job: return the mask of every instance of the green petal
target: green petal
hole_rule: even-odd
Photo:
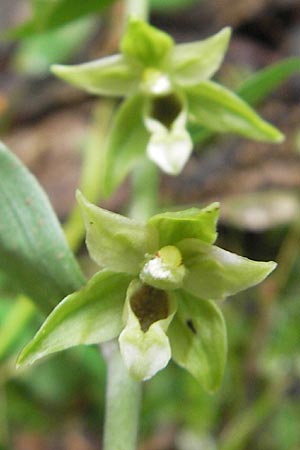
[[[218,247],[209,245],[193,239],[186,239],[177,245],[182,254],[184,264],[187,269],[187,274],[184,280],[183,288],[197,297],[215,300],[219,300],[255,285],[264,280],[276,267],[276,263],[272,262],[260,262],[251,260],[226,251]]]
[[[128,99],[121,105],[116,114],[114,120],[107,143],[105,167],[104,180],[104,192],[106,196],[111,195],[141,158],[145,157],[146,146],[150,136],[143,123],[143,97],[139,96],[135,96]]]
[[[58,65],[52,65],[51,70],[54,74],[67,82],[94,94],[109,96],[128,96],[136,90],[138,85],[138,75],[125,60],[122,55],[112,55],[98,60],[83,64],[70,66]]]
[[[216,227],[220,208],[219,203],[212,203],[212,204],[203,209],[193,208],[177,212],[167,212],[156,215],[151,218],[148,223],[157,229],[159,236],[159,248],[169,245],[174,245],[178,242],[184,239],[191,238],[199,239],[207,244],[211,244],[216,240],[217,236]]]
[[[22,366],[34,363],[37,360],[47,355],[81,344],[89,344],[98,343],[110,340],[119,335],[122,328],[122,313],[126,296],[126,291],[131,280],[131,277],[125,274],[117,274],[106,271],[102,271],[93,276],[86,286],[80,290],[66,297],[51,313],[33,339],[23,350],[18,359],[18,365]]]
[[[205,80],[213,76],[220,66],[223,60],[224,55],[227,49],[231,33],[231,29],[227,27],[220,31],[220,32],[209,38],[201,41],[176,45],[171,52],[171,64],[174,81],[182,86],[193,85]]]
[[[130,18],[126,31],[121,42],[121,51],[128,59],[145,67],[161,67],[173,46],[173,40],[169,35],[137,18]]]
[[[197,380],[207,391],[212,392],[219,388],[222,380],[226,360],[227,344],[226,328],[223,316],[221,312],[213,302],[206,300],[200,300],[180,291],[181,298],[178,301],[179,307],[176,315],[168,330],[168,335],[170,339],[173,359],[177,363],[191,373]]]
[[[205,81],[196,86],[185,88],[189,112],[195,121],[211,130],[218,132],[227,132],[236,133],[254,139],[263,141],[282,142],[283,136],[277,129],[259,117],[252,108],[234,93],[216,83],[209,81]]]
[[[193,145],[189,134],[186,129],[187,115],[185,111],[182,111],[172,124],[170,128],[168,128],[159,121],[149,117],[145,118],[145,123],[146,127],[151,134],[149,142],[147,146],[147,154],[150,160],[154,162],[166,173],[172,175],[178,175],[182,170],[189,158],[193,148]]]
[[[119,337],[120,349],[124,362],[130,373],[133,377],[139,380],[145,380],[150,378],[167,365],[171,357],[171,353],[169,341],[166,332],[173,317],[176,311],[176,302],[170,294],[144,285],[135,279],[129,287],[125,309],[125,314],[126,326]],[[162,306],[167,306],[165,312]],[[164,301],[165,305],[161,305]]]
[[[134,274],[138,273],[143,263],[146,254],[156,252],[158,241],[156,230],[152,227],[109,211],[108,211],[89,203],[78,190],[77,197],[78,201],[81,208],[86,229],[87,236],[86,241],[89,253],[96,263],[101,267],[110,269],[116,272],[121,272]]]

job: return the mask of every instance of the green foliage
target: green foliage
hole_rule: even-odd
[[[1,218],[0,253],[0,268],[14,282],[15,288],[29,296],[43,312],[48,312],[63,297],[81,286],[85,280],[72,253],[68,247],[62,231],[57,219],[44,192],[34,177],[23,165],[4,145],[0,144],[0,205],[2,213]]]
[[[87,0],[78,2],[73,0],[31,0],[32,13],[32,17],[29,21],[17,28],[9,32],[10,37],[17,38],[21,38],[31,36],[35,34],[49,31],[65,25],[77,19],[100,11],[110,5],[115,0]]]

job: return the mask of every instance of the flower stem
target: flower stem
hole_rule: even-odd
[[[103,450],[135,450],[137,443],[138,428],[141,392],[141,383],[134,380],[129,374],[124,366],[122,358],[120,354],[117,342],[113,341],[102,345],[102,351],[107,364],[106,408],[106,414],[104,428],[104,445]]]
[[[149,8],[148,0],[126,0],[126,7],[125,16],[128,17],[132,16],[137,17],[145,21],[147,21],[148,20]]]
[[[149,217],[157,212],[158,183],[159,181],[157,165],[145,158],[137,165],[137,166],[133,172],[132,177],[132,188],[133,194],[129,214],[131,218],[141,221],[146,221]]]

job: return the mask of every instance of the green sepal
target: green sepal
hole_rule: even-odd
[[[174,44],[172,39],[169,35],[139,19],[135,18],[131,18],[128,23],[127,28],[121,42],[121,51],[125,57],[127,57],[129,61],[135,62],[143,67],[150,67],[161,68],[165,60]]]
[[[189,238],[199,239],[208,244],[215,242],[217,235],[216,227],[219,215],[220,208],[219,203],[215,202],[202,209],[192,208],[183,211],[175,212],[167,212],[155,215],[147,222],[158,230],[159,238],[159,248],[169,245],[174,245],[181,240]]]
[[[81,344],[91,344],[103,342],[110,340],[118,336],[123,327],[122,320],[122,313],[127,289],[132,277],[125,274],[117,274],[105,270],[95,274],[82,289],[68,296],[54,309],[30,343],[22,351],[18,359],[18,366],[22,366],[34,363],[35,361],[48,355]]]
[[[176,245],[182,254],[184,264],[187,269],[187,273],[182,288],[199,298],[204,298],[214,300],[220,300],[257,284],[264,280],[276,267],[276,262],[266,262],[254,261],[229,252],[218,247],[209,245],[194,239],[186,239]]]
[[[251,107],[235,94],[227,89],[216,83],[209,81],[205,81],[196,86],[190,87],[186,87],[185,91],[188,103],[188,109],[192,119],[207,128],[216,132],[227,132],[239,134],[249,138],[264,141],[268,141],[280,143],[284,138],[281,132],[261,118]]]
[[[153,253],[157,248],[157,243],[158,239],[156,231],[153,227],[144,224],[115,213],[105,210],[92,204],[86,200],[78,190],[77,195],[77,199],[81,209],[86,229],[86,241],[89,254],[100,267],[107,268],[116,272],[121,272],[133,274],[138,274],[145,257],[146,253]]]
[[[71,84],[83,89],[91,93],[106,96],[127,96],[131,94],[137,89],[138,83],[138,74],[130,66],[122,55],[114,55],[90,62],[72,66],[58,65],[53,65],[51,68],[52,73]]]
[[[218,33],[207,39],[201,41],[176,45],[171,52],[171,65],[174,82],[182,86],[194,85],[200,82],[208,79],[213,76],[220,66],[222,62],[229,43],[231,32],[231,28],[227,27]]]
[[[171,357],[171,352],[169,340],[166,334],[169,325],[172,320],[177,308],[177,303],[174,297],[169,293],[152,288],[145,285],[137,280],[133,280],[128,290],[124,313],[124,318],[126,325],[119,338],[120,350],[125,364],[133,378],[140,380],[146,380],[150,378],[167,365]],[[144,298],[140,292],[143,288],[152,295],[152,299]],[[148,323],[144,323],[141,317],[139,319],[136,314],[143,315],[143,308],[145,308],[145,318]],[[134,311],[132,300],[135,294],[138,302]],[[163,312],[162,303],[163,299],[166,303],[167,309]],[[157,316],[155,321],[148,322],[149,318],[152,318]],[[156,293],[158,296],[157,301],[153,301]],[[147,303],[151,305],[149,311]],[[153,307],[153,302],[156,307]]]
[[[114,120],[109,136],[106,151],[105,169],[103,185],[104,195],[108,197],[121,183],[131,170],[141,159],[145,157],[145,153],[150,134],[146,129],[143,122],[143,103],[144,101],[142,96],[137,95],[125,100],[118,110],[115,115]]]
[[[226,328],[223,316],[220,310],[212,301],[206,300],[200,300],[182,291],[178,291],[178,311],[168,330],[168,335],[170,340],[172,352],[172,357],[174,361],[193,375],[203,388],[209,392],[213,392],[218,389],[222,381],[226,359],[227,351],[227,341]]]

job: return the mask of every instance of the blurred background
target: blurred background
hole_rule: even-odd
[[[140,450],[300,450],[300,254],[300,223],[299,208],[300,184],[300,0],[151,0],[151,23],[170,33],[178,43],[202,39],[228,25],[233,26],[233,37],[224,63],[216,79],[233,90],[239,90],[246,79],[269,67],[273,68],[248,95],[247,99],[259,110],[260,114],[286,134],[285,143],[278,145],[264,144],[226,136],[199,139],[193,156],[180,177],[160,176],[160,202],[162,208],[205,204],[218,199],[222,207],[218,246],[254,259],[278,261],[280,267],[264,284],[227,300],[223,306],[228,328],[229,353],[223,386],[214,396],[206,394],[191,376],[173,364],[145,384],[141,418]],[[101,119],[102,108],[108,102],[88,95],[51,76],[49,70],[51,63],[80,63],[116,52],[122,29],[123,5],[121,1],[100,0],[78,3],[67,0],[56,2],[16,0],[0,0],[0,137],[23,161],[36,176],[48,194],[86,273],[93,273],[94,269],[85,253],[80,220],[74,208],[74,191],[78,185],[88,185],[91,169],[98,157],[106,125]],[[103,422],[105,367],[97,347],[83,347],[61,353],[23,372],[15,371],[16,354],[37,330],[43,319],[26,298],[14,291],[14,287],[0,272],[0,450],[95,450],[101,448],[101,426]],[[100,204],[112,210],[126,213],[130,199],[131,180],[128,179],[113,197]]]

